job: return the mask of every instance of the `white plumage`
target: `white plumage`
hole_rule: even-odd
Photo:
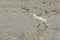
[[[45,19],[41,17],[39,17],[34,14],[33,13],[32,18],[39,22],[46,22],[46,19]]]
[[[47,29],[47,25],[45,23],[46,21],[47,20],[34,14],[33,13],[31,17],[39,23],[38,28],[40,26],[40,22],[44,24]]]

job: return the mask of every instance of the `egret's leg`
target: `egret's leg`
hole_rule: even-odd
[[[47,29],[49,27],[44,23],[42,24],[44,24]]]
[[[40,25],[40,22],[37,27],[38,29]]]

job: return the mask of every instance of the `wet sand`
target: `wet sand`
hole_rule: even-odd
[[[60,40],[60,17],[59,19],[60,15],[60,0],[0,0],[0,40]],[[45,30],[44,31],[45,27],[41,22],[40,24],[40,28],[37,28],[38,22],[37,22],[30,17],[32,14],[35,14],[47,19],[46,25],[49,27]]]

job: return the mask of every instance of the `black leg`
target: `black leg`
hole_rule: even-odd
[[[40,22],[37,27],[38,29],[40,25]]]
[[[49,27],[44,23],[42,24],[44,24],[47,29]]]

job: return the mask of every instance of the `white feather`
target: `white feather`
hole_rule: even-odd
[[[34,19],[37,21],[42,22],[46,22],[46,19],[43,18],[35,15],[34,13],[32,16],[33,20]]]

